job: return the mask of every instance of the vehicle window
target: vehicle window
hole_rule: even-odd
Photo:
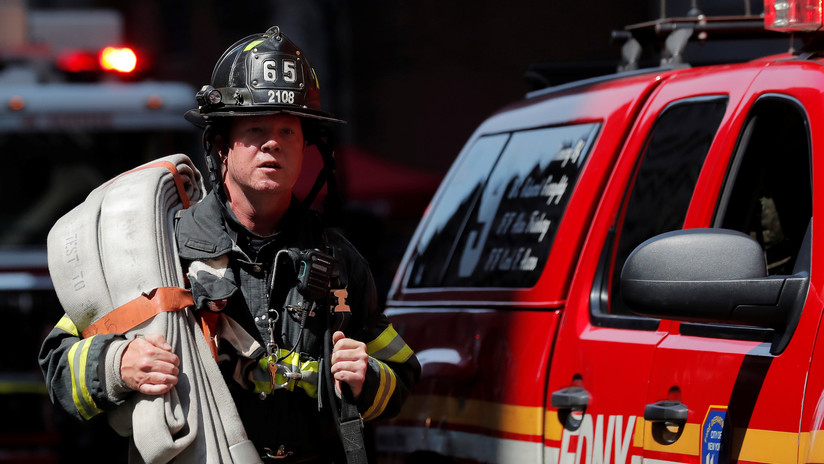
[[[596,122],[566,126],[537,129],[479,138],[462,162],[423,232],[411,270],[408,286],[415,287],[529,287],[535,284],[543,271],[558,224],[600,127]]]
[[[616,225],[617,245],[611,271],[611,292],[609,300],[609,314],[630,314],[620,297],[620,272],[627,257],[642,242],[658,234],[682,228],[686,213],[701,169],[727,107],[727,97],[704,97],[673,103],[663,111],[654,124],[639,165],[624,208],[623,221]],[[604,311],[596,307],[595,311]]]
[[[810,251],[801,249],[812,215],[811,159],[809,125],[800,104],[791,99],[771,96],[763,98],[753,106],[729,171],[720,203],[716,213],[715,226],[744,232],[759,241],[765,251],[769,275],[788,275],[797,272],[797,265],[806,266],[798,261],[799,253]]]

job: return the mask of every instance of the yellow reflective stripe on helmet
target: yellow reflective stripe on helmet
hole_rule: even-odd
[[[364,420],[371,420],[379,416],[384,412],[395,389],[396,385],[396,378],[394,372],[386,365],[383,362],[376,360],[379,366],[380,374],[380,382],[373,403],[362,416]]]
[[[251,42],[245,47],[243,51],[245,52],[250,50],[265,40],[261,39],[260,40],[256,40]]]
[[[88,352],[91,346],[93,337],[75,343],[69,351],[68,356],[72,385],[72,394],[73,400],[78,411],[83,418],[87,420],[102,412],[97,406],[88,390],[86,383],[86,365],[88,357]]]
[[[79,331],[76,326],[71,319],[64,315],[58,322],[55,327],[65,331],[75,336],[80,336]]]
[[[412,356],[413,352],[390,324],[377,338],[367,344],[366,349],[368,354],[374,358],[385,361],[400,363],[406,362]]]

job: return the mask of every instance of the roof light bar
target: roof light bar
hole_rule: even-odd
[[[788,32],[801,31],[809,32],[816,31],[822,28],[824,17],[821,0],[764,0],[764,18],[765,28],[769,30]]]

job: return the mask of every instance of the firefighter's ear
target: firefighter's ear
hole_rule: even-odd
[[[223,137],[220,135],[215,135],[215,147],[216,145],[218,155],[222,164],[226,164],[227,160],[228,152],[228,148]]]

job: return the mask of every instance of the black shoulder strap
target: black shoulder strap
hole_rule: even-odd
[[[332,306],[327,330],[324,337],[325,358],[329,367],[325,371],[328,381],[324,382],[328,402],[340,436],[348,464],[368,464],[363,435],[363,421],[358,410],[355,398],[347,384],[341,383],[340,411],[335,407],[336,397],[333,377],[331,371],[332,335],[335,331],[346,331],[351,314],[348,310],[338,310],[345,302],[338,302],[339,306]],[[327,252],[339,260],[341,254],[330,244],[325,228],[322,232],[322,239]],[[337,275],[337,287],[340,288],[340,276]]]
[[[340,384],[342,392],[340,403],[340,411],[335,407],[336,397],[330,362],[326,362],[330,367],[324,370],[328,380],[324,382],[324,387],[333,418],[337,426],[348,464],[368,464],[363,435],[363,422],[357,408],[356,402],[348,385],[344,383]],[[325,334],[324,341],[326,360],[330,360],[332,351],[332,328],[330,327]]]

